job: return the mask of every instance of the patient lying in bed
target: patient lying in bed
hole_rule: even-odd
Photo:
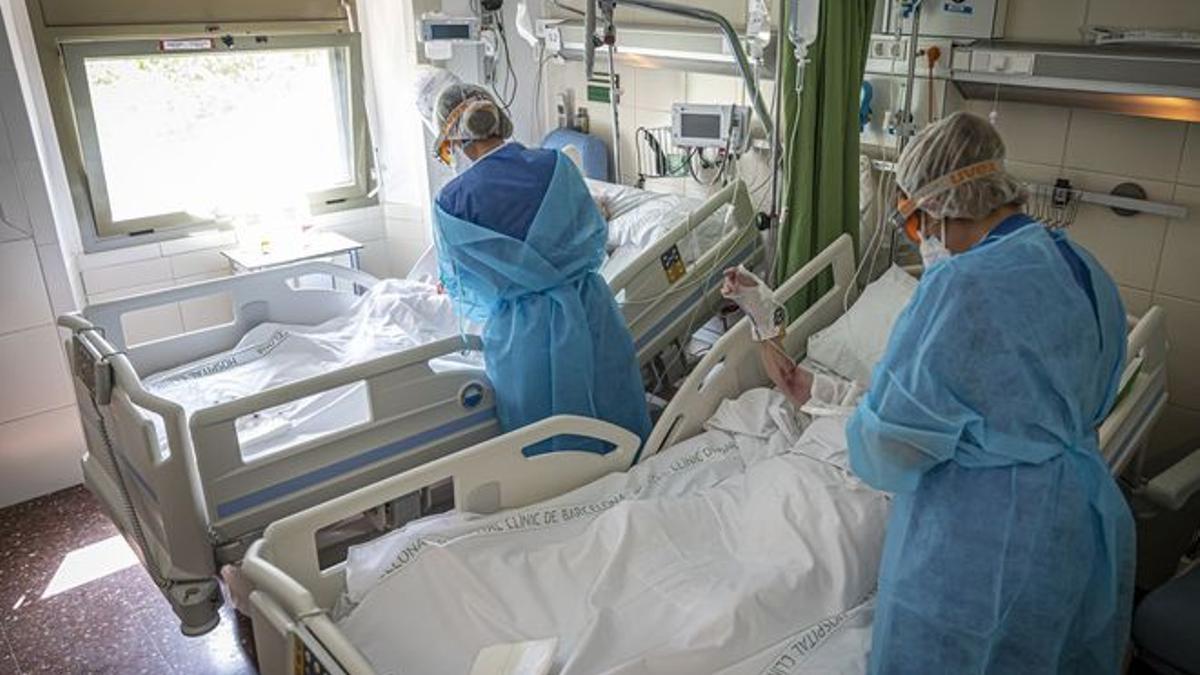
[[[380,672],[465,673],[479,650],[492,644],[557,637],[554,673],[710,673],[758,675],[789,662],[822,672],[860,673],[865,669],[874,585],[888,501],[847,472],[843,416],[814,418],[798,412],[779,392],[757,388],[721,405],[702,434],[653,456],[625,473],[612,474],[578,490],[530,507],[486,516],[456,513],[421,520],[370,544],[352,549],[347,565],[346,593],[336,613],[341,627]]]

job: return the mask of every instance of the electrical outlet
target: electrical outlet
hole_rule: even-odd
[[[907,58],[908,46],[908,42],[907,38],[899,40],[889,36],[878,36],[871,39],[869,52],[870,58],[896,61]]]

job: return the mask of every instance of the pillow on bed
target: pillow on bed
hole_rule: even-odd
[[[893,265],[880,278],[868,285],[851,308],[829,327],[810,336],[807,346],[807,356],[846,378],[854,380],[865,386],[869,382],[872,370],[885,351],[893,324],[915,291],[918,281],[898,266]]]

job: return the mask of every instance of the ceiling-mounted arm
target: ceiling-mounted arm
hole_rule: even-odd
[[[613,8],[616,2],[701,21],[715,25],[723,34],[732,51],[746,89],[751,96],[755,112],[761,120],[767,134],[771,135],[774,130],[773,120],[762,96],[739,37],[733,27],[723,15],[713,11],[660,0],[587,0],[585,9],[584,42],[586,76],[590,79],[594,71],[595,50],[596,44],[595,35],[598,12],[606,23],[606,32],[611,31]]]

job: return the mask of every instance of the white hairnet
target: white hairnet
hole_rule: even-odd
[[[917,135],[900,156],[896,166],[896,184],[910,197],[924,186],[956,170],[991,160],[1004,161],[1005,148],[1001,137],[988,121],[973,114],[957,112],[927,127]],[[1026,202],[1028,194],[1025,186],[1004,171],[968,180],[940,193],[932,195],[920,203],[919,208],[935,218],[980,220],[1005,204]]]
[[[507,114],[488,90],[480,86],[458,82],[442,88],[438,95],[434,112],[440,140],[470,141],[491,138],[507,138],[513,134],[513,125]]]

